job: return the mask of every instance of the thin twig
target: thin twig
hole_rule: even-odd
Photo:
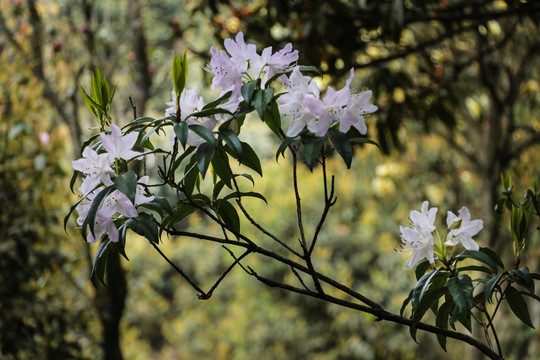
[[[391,313],[383,309],[376,309],[334,297],[329,295],[295,287],[287,284],[283,284],[266,278],[259,275],[251,269],[254,277],[266,285],[305,295],[342,306],[371,314],[377,317],[377,320],[384,320],[400,324],[411,327],[413,324],[412,319],[405,318],[396,314]],[[491,359],[498,360],[503,360],[503,356],[500,356],[483,343],[468,335],[439,327],[434,326],[420,322],[416,324],[416,328],[432,333],[441,335],[456,339],[467,343],[476,348]]]
[[[237,199],[237,203],[239,207],[244,215],[250,222],[250,223],[263,233],[284,247],[289,251],[295,255],[301,258],[303,257],[302,255],[290,247],[268,231],[255,221],[249,214],[243,206],[240,200],[241,199]]]
[[[242,247],[251,250],[251,252],[263,255],[273,259],[281,263],[292,267],[309,275],[313,274],[310,269],[288,258],[282,256],[274,252],[256,245],[251,239],[249,244],[237,241],[223,239],[207,235],[172,229],[164,229],[169,235],[178,236],[185,236],[214,242],[223,244],[227,244]],[[361,294],[350,288],[320,273],[315,272],[316,276],[327,284],[347,294],[373,308],[378,309],[383,309],[380,305]]]
[[[483,311],[488,321],[488,327],[491,327],[492,332],[496,343],[498,352],[502,359],[503,355],[502,352],[502,348],[500,344],[496,330],[491,317],[490,316],[487,310],[484,307]],[[486,329],[486,337],[489,339],[487,332],[488,329]]]
[[[331,183],[330,192],[328,193],[327,177],[326,172],[326,165],[324,153],[323,153],[321,162],[323,171],[323,175],[325,198],[325,204],[324,209],[319,222],[316,228],[308,253],[311,256],[316,244],[318,236],[321,230],[330,209],[336,202],[338,198],[334,198],[335,184],[335,179],[333,175],[331,179]]]
[[[175,264],[164,254],[154,242],[150,241],[149,242],[160,255],[174,268],[176,272],[180,274],[194,289],[200,293],[197,297],[202,298],[207,294],[193,281]]]
[[[297,272],[295,268],[291,266],[291,269],[292,271],[298,279],[304,288],[304,289],[309,290],[309,289],[306,285],[298,272]]]
[[[246,251],[238,258],[235,257],[231,250],[230,251],[227,247],[223,246],[224,249],[228,251],[235,260],[220,277],[214,284],[208,292],[203,296],[199,296],[199,299],[205,300],[210,299],[214,291],[222,281],[234,267],[237,263],[238,265],[240,261],[241,260],[251,252],[248,250]]]

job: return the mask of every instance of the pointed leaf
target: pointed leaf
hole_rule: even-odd
[[[268,88],[263,90],[261,89],[255,91],[252,101],[252,104],[261,119],[264,119],[264,114],[267,108],[273,97],[274,92],[274,88]]]
[[[352,145],[347,135],[342,133],[335,129],[331,129],[327,133],[334,147],[338,153],[342,158],[346,164],[347,168],[350,168],[352,160],[353,154],[353,150]]]
[[[158,227],[156,222],[153,216],[149,214],[145,213],[140,213],[137,217],[128,219],[125,224],[129,228],[139,235],[143,236],[152,242],[157,243],[159,242],[158,231]]]
[[[527,303],[517,289],[511,286],[509,286],[505,292],[505,296],[509,306],[513,313],[524,323],[530,327],[534,329],[530,316]]]
[[[218,130],[218,136],[225,141],[231,150],[231,155],[235,158],[240,162],[242,158],[242,145],[237,135],[232,130],[228,129]]]
[[[260,81],[258,78],[257,81],[248,82],[241,87],[241,94],[246,104],[251,105],[254,93],[256,88]]]
[[[201,125],[194,124],[192,125],[188,125],[189,129],[196,133],[198,135],[202,138],[208,143],[214,145],[216,144],[216,140],[212,131],[211,131],[207,128]]]
[[[215,202],[215,210],[218,215],[232,233],[233,232],[235,235],[240,234],[240,220],[237,212],[234,206],[225,200],[220,199]]]
[[[81,231],[84,238],[86,238],[87,232],[87,227],[90,226],[91,235],[95,235],[94,229],[95,221],[96,216],[104,201],[107,195],[108,195],[115,189],[114,184],[105,188],[100,192],[96,195],[92,202],[91,206],[83,223]]]
[[[224,197],[223,200],[226,200],[234,198],[249,197],[253,197],[258,198],[262,200],[266,203],[268,203],[266,199],[262,194],[255,192],[233,192]]]
[[[436,326],[440,328],[447,329],[448,327],[448,321],[450,313],[452,302],[446,302],[442,304],[437,313],[436,320]],[[437,334],[437,339],[442,349],[446,352],[446,335]]]
[[[448,278],[448,288],[457,307],[458,312],[465,315],[469,314],[473,306],[473,286],[471,278],[467,275],[460,275]]]
[[[187,147],[186,146],[188,135],[188,124],[185,122],[181,122],[179,123],[175,123],[173,128],[175,133],[183,148]]]
[[[135,197],[137,192],[137,177],[134,172],[130,170],[126,173],[120,176],[116,177],[112,180],[118,190],[128,197],[128,198],[134,205],[135,201]]]
[[[262,170],[259,158],[258,157],[250,145],[245,142],[241,142],[242,146],[242,154],[243,154],[241,163],[246,166],[252,169],[262,176]]]
[[[484,253],[479,251],[471,250],[467,250],[462,253],[456,256],[456,259],[461,260],[468,258],[474,259],[478,261],[482,262],[486,264],[492,269],[493,273],[497,273],[497,265],[491,258],[491,257]]]
[[[283,139],[283,131],[281,127],[281,118],[277,102],[274,101],[270,106],[264,113],[263,120],[279,139]]]
[[[112,243],[107,235],[101,242],[94,258],[92,269],[90,277],[93,284],[97,289],[99,281],[106,287],[104,280],[107,262],[109,249]]]
[[[215,152],[215,148],[212,144],[207,142],[200,145],[197,149],[195,156],[197,160],[197,166],[201,174],[204,178]]]

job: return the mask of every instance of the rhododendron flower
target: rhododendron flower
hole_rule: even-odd
[[[400,226],[402,245],[395,251],[404,252],[413,252],[412,256],[403,267],[408,270],[426,257],[430,263],[434,263],[434,241],[432,232],[436,229],[434,225],[433,226],[438,208],[434,208],[428,209],[429,203],[430,202],[426,201],[422,204],[421,212],[414,210],[410,212],[410,218],[412,228]]]
[[[133,204],[126,195],[118,190],[114,190],[113,192],[108,195],[105,199],[104,203],[103,208],[108,208],[112,210],[112,214],[119,214],[129,218],[138,216],[138,212]]]
[[[205,117],[203,118],[189,117],[193,112],[200,111],[204,106],[204,102],[202,97],[198,96],[197,91],[193,89],[184,89],[180,96],[180,107],[181,111],[180,118],[181,121],[186,121],[189,126],[194,124],[201,125],[212,131],[213,131],[217,123],[216,117]],[[204,141],[201,137],[191,130],[189,130],[188,133],[187,144],[191,146],[198,146],[204,142]],[[173,101],[165,103],[171,107],[166,109],[166,115],[175,115],[177,111],[176,104],[175,94],[173,90]],[[174,139],[177,135],[173,134],[170,138]]]
[[[292,50],[292,45],[288,44],[282,49],[275,53],[272,53],[272,48],[267,46],[259,56],[255,44],[246,44],[244,40],[244,34],[240,31],[234,39],[225,39],[224,44],[225,50],[217,51],[214,46],[210,50],[212,55],[208,70],[214,74],[212,82],[212,89],[218,88],[222,90],[220,96],[232,90],[232,94],[226,103],[221,106],[231,112],[235,111],[242,100],[241,89],[242,85],[246,82],[253,81],[260,78],[262,87],[264,87],[268,79],[277,73],[286,69],[292,63],[298,60],[298,50]],[[287,81],[287,77],[283,76],[280,79]]]
[[[314,115],[304,103],[307,98],[319,98],[319,90],[316,84],[311,81],[311,77],[303,75],[300,71],[299,67],[295,67],[290,76],[289,88],[291,92],[283,94],[278,100],[281,104],[280,109],[281,114],[290,118],[291,123],[287,131],[287,137],[293,137],[298,135],[307,125],[311,132],[316,132],[316,119]]]
[[[102,207],[96,214],[94,225],[94,235],[90,230],[88,233],[86,239],[88,243],[94,243],[104,235],[108,235],[111,241],[118,242],[119,237],[119,233],[114,223],[113,215],[115,214],[115,210],[110,207]],[[83,225],[91,206],[91,202],[84,204],[79,204],[76,209],[78,211],[79,215],[77,222],[79,226]],[[94,196],[89,196],[88,199],[92,200]]]
[[[140,178],[138,182],[137,189],[135,197],[135,206],[149,202],[153,200],[154,200],[154,196],[146,196],[144,193],[145,185],[147,185],[149,180],[149,176],[144,176]]]
[[[87,176],[83,180],[84,188],[88,190],[83,192],[85,193],[95,187],[101,182],[107,186],[112,185],[111,175],[115,175],[111,165],[113,159],[109,153],[98,154],[97,152],[86,146],[82,154],[83,158],[76,160],[72,162],[73,169],[76,170]]]
[[[483,220],[470,220],[471,216],[469,211],[466,207],[462,207],[458,212],[457,216],[452,212],[448,210],[447,219],[447,224],[450,230],[447,236],[447,240],[444,245],[450,246],[454,246],[460,243],[468,250],[479,250],[479,245],[471,238],[478,234],[483,227]]]
[[[116,125],[112,124],[110,128],[111,128],[111,135],[106,135],[105,133],[101,133],[100,135],[103,146],[111,156],[114,159],[120,159],[129,160],[142,154],[140,152],[132,151],[132,149],[136,142],[138,137],[138,133],[132,132],[123,136],[120,128]]]
[[[313,91],[313,83],[308,82],[311,78],[299,75],[299,70],[295,68],[289,79],[291,84],[291,93],[282,96],[279,101],[283,104],[280,108],[284,114],[293,120],[287,133],[289,137],[295,136],[306,126],[310,132],[319,137],[325,136],[333,123],[339,123],[339,131],[346,133],[354,126],[364,136],[367,132],[364,116],[377,110],[376,106],[368,102],[371,98],[373,92],[367,91],[356,94],[352,93],[350,87],[354,77],[354,70],[352,69],[344,87],[337,91],[333,87],[328,87],[326,94],[322,100],[319,97],[319,91]]]

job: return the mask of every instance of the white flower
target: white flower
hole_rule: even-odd
[[[154,200],[154,196],[148,196],[144,195],[144,191],[145,185],[147,185],[149,178],[148,176],[144,176],[139,179],[137,187],[137,191],[135,197],[135,206],[149,202],[153,200]]]
[[[421,229],[404,227],[400,226],[402,244],[397,251],[404,252],[413,252],[412,256],[406,263],[404,267],[405,269],[409,269],[425,258],[427,258],[430,263],[434,263],[434,241],[432,233]]]
[[[194,124],[201,125],[207,128],[208,130],[213,131],[217,123],[216,117],[205,117],[203,118],[189,117],[194,112],[200,111],[204,106],[204,102],[202,97],[198,95],[196,90],[185,88],[181,93],[179,102],[181,111],[180,117],[180,121],[186,121],[189,126]],[[201,137],[191,130],[189,130],[188,133],[187,143],[188,145],[197,147],[205,142]],[[172,97],[173,95],[173,101],[165,103],[171,107],[166,109],[166,115],[175,115],[177,111],[176,104],[175,94],[173,90]],[[175,139],[175,134],[172,134],[171,139]]]
[[[306,105],[305,101],[308,97],[315,99],[319,97],[319,90],[314,82],[311,82],[311,77],[305,76],[300,72],[299,67],[295,67],[290,75],[289,84],[290,92],[283,95],[279,98],[280,106],[280,112],[291,119],[291,123],[287,131],[287,137],[293,137],[297,135],[307,126],[311,130],[316,130],[316,120],[315,116],[312,112]]]
[[[478,234],[483,227],[483,220],[470,220],[471,216],[469,211],[466,207],[462,207],[458,212],[458,216],[448,210],[447,219],[447,225],[452,230],[448,233],[445,245],[450,246],[454,246],[460,243],[468,250],[479,250],[479,245],[471,238]],[[461,225],[455,229],[456,224]]]
[[[122,136],[121,129],[117,125],[111,124],[111,135],[106,135],[105,133],[101,133],[100,135],[103,146],[111,156],[114,159],[120,159],[129,160],[137,156],[141,155],[140,151],[139,153],[131,150],[135,144],[138,137],[138,133],[134,132]]]
[[[433,231],[437,228],[433,225],[438,208],[434,208],[428,209],[429,205],[429,201],[424,201],[421,208],[421,212],[414,210],[410,212],[410,217],[412,228],[400,226],[402,245],[395,251],[404,252],[413,252],[412,256],[403,267],[408,270],[426,257],[430,263],[434,263],[434,246]]]
[[[414,210],[410,212],[410,218],[412,222],[414,227],[420,229],[431,232],[437,228],[434,225],[434,223],[438,209],[439,208],[434,208],[428,209],[429,205],[429,201],[424,201],[421,208],[421,212]]]
[[[82,153],[83,158],[76,160],[72,162],[73,169],[79,171],[86,176],[83,180],[83,188],[88,191],[82,191],[85,193],[95,187],[101,182],[107,186],[112,185],[111,175],[115,175],[111,165],[113,159],[109,153],[97,154],[98,153],[87,146]]]

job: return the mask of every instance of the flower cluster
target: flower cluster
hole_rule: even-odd
[[[263,50],[261,54],[258,54],[255,44],[245,44],[243,32],[239,32],[234,39],[225,39],[224,44],[225,50],[217,51],[213,45],[210,51],[212,55],[210,63],[209,69],[214,75],[212,82],[212,89],[218,88],[222,91],[220,96],[230,91],[232,92],[228,102],[220,107],[234,112],[243,99],[241,92],[241,88],[244,82],[261,79],[261,86],[264,86],[269,78],[282,71],[298,60],[298,50],[292,50],[292,44],[288,44],[282,49],[276,53],[272,53],[272,47],[268,47]],[[286,82],[286,77],[281,77],[282,80]]]
[[[409,218],[412,226],[408,227],[400,226],[402,244],[397,251],[404,252],[413,252],[412,256],[405,265],[405,269],[410,269],[426,257],[430,263],[434,263],[434,234],[438,234],[437,230],[434,224],[438,208],[433,208],[429,209],[429,202],[424,200],[420,212],[415,210],[411,211]],[[471,216],[468,208],[462,207],[456,216],[453,212],[448,211],[447,220],[448,231],[446,237],[445,246],[454,246],[461,243],[466,250],[479,250],[479,246],[472,238],[483,228],[483,224],[482,220],[471,220]]]
[[[82,158],[72,162],[73,168],[84,175],[82,184],[79,190],[84,194],[85,198],[76,208],[79,214],[77,221],[78,225],[83,226],[93,201],[97,194],[103,190],[103,186],[113,185],[112,178],[116,173],[112,165],[121,160],[127,161],[143,154],[132,150],[137,140],[138,133],[130,133],[123,136],[119,127],[111,124],[111,135],[100,133],[101,143],[106,152],[98,153],[89,147],[84,149]],[[134,203],[124,194],[118,190],[114,190],[105,198],[103,206],[97,212],[94,225],[94,233],[90,232],[87,236],[87,242],[95,242],[104,235],[108,235],[111,241],[117,242],[119,238],[119,232],[114,223],[115,218],[122,217],[129,218],[138,217],[136,206],[154,200],[153,196],[144,196],[144,188],[148,181],[148,175],[138,179],[137,191]]]
[[[319,98],[320,93],[315,83],[311,82],[311,78],[300,73],[299,67],[295,67],[290,77],[290,93],[285,94],[279,98],[282,113],[291,118],[292,122],[287,132],[287,136],[292,137],[296,136],[306,127],[312,133],[320,137],[325,135],[333,123],[339,123],[339,130],[344,133],[348,132],[350,128],[354,127],[364,136],[367,131],[364,115],[375,112],[378,108],[369,102],[372,96],[372,92],[368,90],[357,94],[352,94],[350,85],[354,77],[354,70],[350,69],[350,75],[344,87],[337,91],[329,86],[323,99]]]
[[[279,97],[280,113],[290,118],[291,122],[287,132],[287,137],[296,137],[305,127],[313,134],[319,137],[325,136],[332,124],[339,123],[339,131],[346,133],[354,126],[363,136],[367,131],[364,116],[376,111],[377,107],[369,102],[373,93],[368,90],[353,95],[351,88],[355,70],[350,69],[350,75],[344,88],[337,91],[329,86],[323,99],[315,82],[311,82],[311,77],[302,74],[299,66],[295,66],[289,77],[282,75],[278,78],[289,91]],[[243,99],[242,87],[245,83],[260,79],[260,84],[263,88],[270,78],[287,69],[298,60],[298,50],[293,50],[290,43],[276,53],[272,53],[272,47],[267,47],[258,55],[255,44],[245,44],[243,32],[239,32],[234,39],[225,39],[224,44],[225,50],[217,51],[215,47],[210,48],[212,56],[208,70],[213,73],[212,88],[221,90],[220,98],[230,91],[229,99],[219,107],[232,113],[236,111]],[[184,90],[180,98],[181,120],[187,119],[188,124],[200,124],[212,131],[216,125],[215,117],[204,118],[199,120],[188,116],[194,111],[201,110],[204,104],[194,90]],[[169,107],[166,111],[166,115],[176,115],[176,98],[173,90],[173,101],[168,103]],[[188,144],[198,146],[203,141],[190,130]]]

